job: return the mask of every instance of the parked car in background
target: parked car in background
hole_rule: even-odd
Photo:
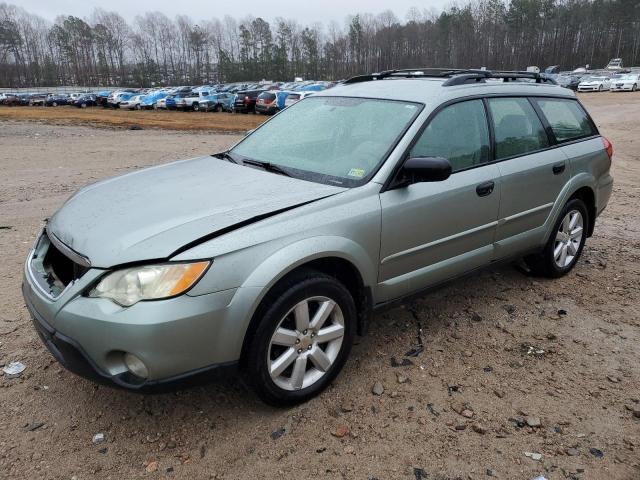
[[[640,74],[636,73],[628,73],[624,74],[618,74],[613,76],[611,80],[610,89],[612,91],[637,91],[640,85]]]
[[[79,108],[86,108],[90,106],[97,106],[96,96],[92,94],[85,94],[73,100],[73,105]]]
[[[156,109],[161,109],[166,110],[167,108],[167,100],[174,94],[168,93],[166,97],[162,97],[160,98],[154,103],[153,108]]]
[[[600,75],[589,75],[582,78],[579,84],[577,89],[579,92],[598,91],[598,92],[608,90],[610,89],[610,79],[608,76]]]
[[[560,75],[556,75],[554,79],[557,84],[565,88],[568,88],[572,90],[576,91],[581,80],[581,75],[565,74]]]
[[[141,105],[144,95],[134,95],[128,99],[120,102],[120,108],[123,109],[134,110],[132,109],[139,110],[142,108]]]
[[[129,90],[121,90],[113,92],[108,96],[107,103],[108,106],[114,108],[119,108],[121,103],[122,102],[128,100],[137,93]]]
[[[609,62],[605,68],[608,70],[622,70],[623,68],[623,63],[621,58],[614,58],[609,61]]]
[[[8,106],[15,106],[20,104],[20,100],[17,94],[13,93],[2,93],[4,94],[0,94],[0,104]]]
[[[235,98],[235,94],[222,92],[224,93],[213,93],[206,97],[202,99],[200,105],[201,109],[206,111],[221,112],[221,111],[232,112]]]
[[[251,112],[255,113],[257,109],[255,109],[257,98],[264,90],[262,88],[257,90],[251,90],[241,91],[237,92],[237,95],[234,102],[234,111],[238,113],[244,113],[246,114]]]
[[[74,92],[69,94],[69,104],[73,104],[74,101],[81,96],[85,94],[81,93]]]
[[[51,94],[46,97],[45,104],[47,106],[54,107],[62,105],[69,105],[69,96],[66,94]]]
[[[191,96],[191,91],[181,91],[167,97],[165,103],[166,109],[171,110],[175,110],[178,108],[178,104],[182,104],[183,100]]]
[[[266,91],[259,94],[256,99],[255,108],[256,113],[270,115],[277,113],[280,109],[278,105],[278,98],[277,91]]]
[[[158,102],[162,101],[170,94],[166,91],[157,91],[148,94],[142,97],[140,105],[144,109],[158,109]]]
[[[19,93],[18,95],[17,93],[18,100],[18,104],[21,106],[28,106],[30,101],[31,93]]]
[[[197,111],[201,110],[201,105],[204,101],[206,104],[206,99],[210,94],[210,90],[195,90],[185,94],[184,96],[181,96],[176,99],[176,108],[185,111],[190,110]]]
[[[292,92],[288,95],[284,102],[286,108],[309,96],[314,94],[316,92],[310,91],[295,91],[297,92]]]
[[[111,92],[109,91],[100,91],[95,94],[96,98],[96,101],[99,106],[108,107],[108,98]]]
[[[32,106],[44,106],[47,98],[48,94],[40,93],[35,93],[30,95],[29,100],[29,105]]]

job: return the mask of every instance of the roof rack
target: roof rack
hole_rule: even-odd
[[[453,86],[474,83],[484,83],[488,79],[500,79],[504,82],[518,81],[520,79],[528,79],[533,80],[537,83],[543,83],[556,84],[555,80],[537,72],[519,71],[504,71],[473,69],[443,68],[418,68],[414,69],[389,70],[376,73],[356,76],[346,80],[343,84],[351,84],[370,81],[381,80],[387,78],[448,78],[442,86]]]

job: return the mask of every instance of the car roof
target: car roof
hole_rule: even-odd
[[[561,86],[549,83],[538,83],[519,81],[511,81],[507,82],[490,80],[485,82],[481,82],[458,85],[445,86],[446,78],[418,77],[414,78],[390,78],[338,85],[330,89],[318,92],[313,96],[342,96],[363,97],[416,102],[427,104],[438,104],[458,98],[479,95],[512,95],[576,97],[574,92]]]

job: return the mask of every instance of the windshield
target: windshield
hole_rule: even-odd
[[[377,170],[399,138],[421,110],[422,105],[408,102],[362,98],[338,97],[311,97],[295,104],[274,117],[236,146],[231,152],[243,158],[266,162],[285,168],[294,176],[318,182],[350,186],[357,186],[366,182]],[[290,125],[296,125],[296,133],[292,134]]]

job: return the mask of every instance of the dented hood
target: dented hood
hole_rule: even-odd
[[[203,157],[145,169],[96,183],[82,189],[68,200],[50,220],[47,229],[68,247],[88,259],[93,267],[106,268],[125,263],[168,258],[177,251],[199,241],[298,206],[341,192],[344,188],[300,180],[210,157]]]

